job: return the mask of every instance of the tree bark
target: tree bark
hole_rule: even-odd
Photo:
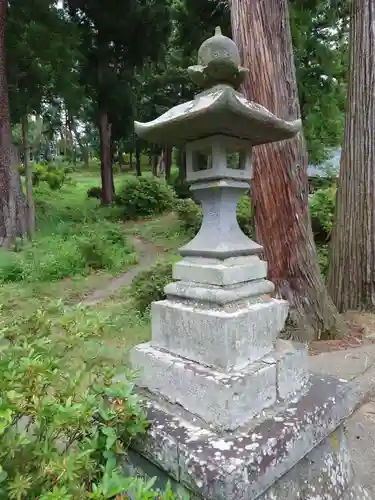
[[[375,0],[353,0],[351,10],[349,89],[344,138],[341,159],[336,208],[336,216],[331,238],[331,248],[328,275],[328,287],[334,301],[339,310],[360,309],[374,310],[375,304],[375,135],[375,96],[374,92],[375,70]]]
[[[181,148],[179,151],[179,180],[181,183],[186,181],[186,173],[187,175],[186,168],[186,152],[185,148]]]
[[[141,167],[141,152],[139,143],[136,139],[135,150],[135,164],[136,176],[138,177],[142,176]]]
[[[154,152],[152,156],[152,176],[155,177],[157,176],[158,164],[158,156],[159,158],[158,152]]]
[[[172,148],[170,147],[166,147],[165,150],[165,178],[166,182],[169,182],[171,173],[172,161]]]
[[[29,156],[30,152],[28,136],[29,128],[28,120],[28,116],[26,113],[22,118],[22,141],[23,147],[24,165],[26,185],[26,195],[27,217],[27,230],[29,238],[32,239],[33,235],[35,231],[35,209],[33,197],[32,174],[32,170],[29,161]]]
[[[103,206],[110,205],[113,201],[114,188],[113,172],[111,158],[111,128],[108,119],[108,113],[102,109],[99,112],[99,126],[100,142],[101,170],[102,192],[102,196],[101,200]]]
[[[17,237],[22,237],[26,235],[26,220],[25,205],[19,173],[12,164],[12,141],[9,114],[8,91],[6,74],[5,47],[5,29],[8,7],[8,0],[0,0],[0,247],[9,247]]]
[[[292,336],[306,341],[339,334],[342,326],[338,312],[329,296],[320,272],[308,212],[307,152],[302,133],[294,139],[253,148],[254,177],[252,190],[258,241],[264,246],[265,257],[269,265],[269,279],[275,283],[277,293],[290,303],[290,311],[287,327]],[[232,31],[242,57],[243,63],[250,71],[242,89],[246,97],[259,103],[282,118],[290,120],[298,118],[300,114],[287,0],[265,0],[258,2],[251,0],[231,0]]]
[[[88,149],[84,143],[83,143],[79,133],[78,133],[74,117],[72,115],[70,118],[70,124],[71,130],[78,144],[81,151],[82,159],[86,168],[87,167],[89,166],[89,158]]]

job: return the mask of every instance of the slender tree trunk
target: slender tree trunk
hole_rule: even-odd
[[[289,301],[290,311],[288,326],[293,336],[305,340],[312,340],[328,334],[338,335],[342,326],[337,310],[329,296],[321,276],[308,213],[307,194],[308,190],[307,173],[308,160],[303,135],[294,139],[253,148],[254,181],[252,190],[258,241],[264,246],[265,257],[269,265],[269,278],[275,283],[278,294]],[[243,65],[251,69],[242,90],[248,98],[261,104],[280,117],[291,120],[300,116],[292,43],[289,23],[288,0],[232,0],[231,11],[233,36],[241,52]]]
[[[172,148],[170,147],[166,147],[165,152],[165,178],[166,182],[169,182],[171,173],[172,161]]]
[[[375,0],[353,0],[351,20],[349,89],[344,140],[341,157],[340,172],[337,194],[336,214],[331,241],[331,251],[328,275],[328,286],[332,297],[339,310],[358,309],[374,310],[375,306],[375,92]]]
[[[136,141],[135,148],[135,164],[136,176],[142,176],[141,167],[141,153],[140,146],[138,141]]]
[[[101,162],[102,199],[102,205],[108,205],[112,203],[113,199],[114,186],[112,165],[111,158],[111,146],[110,133],[111,135],[110,125],[108,119],[108,113],[104,110],[100,110],[99,123]]]
[[[155,150],[152,156],[152,173],[153,177],[155,177],[157,176],[158,164],[158,152],[155,152]]]
[[[33,197],[32,175],[32,171],[31,166],[29,162],[29,156],[30,152],[28,136],[29,127],[28,120],[28,116],[26,113],[22,118],[22,137],[23,147],[24,165],[26,184],[26,195],[27,217],[27,229],[29,238],[32,239],[33,235],[35,231],[35,209]]]
[[[125,172],[126,169],[125,168],[124,158],[122,149],[119,145],[118,150],[118,159],[120,170],[121,172]]]
[[[72,115],[70,118],[70,126],[73,136],[74,134],[75,139],[77,142],[81,151],[82,159],[86,168],[89,166],[89,158],[88,149],[84,143],[83,143],[79,133],[78,133],[74,117]]]
[[[23,237],[26,233],[26,218],[24,198],[19,174],[12,162],[12,145],[11,130],[9,118],[8,87],[7,88],[5,53],[5,29],[8,7],[8,0],[0,0],[0,247],[9,247],[16,237]]]
[[[179,151],[179,180],[181,183],[186,181],[186,152],[184,148],[181,148]]]

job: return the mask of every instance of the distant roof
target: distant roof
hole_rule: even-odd
[[[308,165],[308,177],[319,177],[323,178],[328,177],[333,175],[335,176],[339,176],[340,159],[341,155],[341,149],[334,151],[332,157],[327,160],[319,165]]]

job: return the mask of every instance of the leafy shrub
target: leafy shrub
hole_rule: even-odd
[[[135,306],[139,312],[144,313],[148,311],[153,301],[162,300],[165,298],[164,287],[172,281],[172,263],[162,262],[164,263],[159,263],[147,270],[140,272],[133,281],[131,287],[131,291]]]
[[[77,275],[85,275],[91,270],[107,269],[113,271],[119,271],[126,265],[137,263],[137,257],[132,246],[127,240],[120,226],[105,221],[101,221],[86,227],[81,225],[73,225],[59,226],[59,234],[54,234],[38,238],[33,244],[18,255],[11,252],[3,252],[0,256],[0,283],[5,282],[25,280],[29,282],[44,281],[54,281]]]
[[[28,318],[17,320],[0,331],[0,450],[0,498],[7,500],[16,499],[69,500],[125,498],[129,495],[136,500],[171,500],[175,497],[169,488],[163,493],[152,489],[153,484],[136,477],[126,477],[119,466],[120,460],[133,438],[147,432],[146,414],[134,389],[132,377],[116,379],[114,371],[108,368],[108,359],[96,352],[94,357],[88,348],[87,338],[92,336],[95,325],[91,324],[82,332],[71,318],[62,316],[57,322],[51,319],[46,312],[39,310]],[[77,360],[77,351],[83,355]]]
[[[254,237],[254,225],[252,209],[251,201],[249,196],[245,195],[240,198],[237,208],[237,218],[239,225],[244,233],[249,237],[252,238]]]
[[[198,232],[202,222],[202,209],[191,199],[187,199],[185,200],[180,200],[177,204],[175,209],[183,229],[184,230],[193,236]],[[237,220],[243,232],[249,237],[253,237],[253,222],[252,217],[251,202],[248,196],[242,196],[238,204],[237,211]]]
[[[186,180],[182,181],[181,181],[178,170],[174,171],[172,171],[169,181],[169,183],[173,188],[175,190],[176,194],[179,199],[186,199],[191,198],[192,194],[190,190],[190,185]]]
[[[9,251],[4,250],[0,250],[0,283],[4,283],[18,281],[22,280],[23,274],[23,268],[22,261],[16,253]]]
[[[177,202],[175,210],[181,223],[182,229],[192,236],[194,236],[199,230],[202,223],[203,217],[201,208],[191,199],[187,199]]]
[[[138,217],[145,217],[159,214],[172,209],[176,200],[174,191],[168,185],[158,180],[144,177],[138,178],[134,177],[127,180],[120,189],[116,198],[116,203],[122,207],[124,215],[127,219],[135,219]]]
[[[332,229],[334,217],[336,193],[336,187],[327,187],[329,188],[319,189],[309,197],[309,207],[311,218],[312,228],[314,235],[315,241],[320,242],[325,242],[329,239]]]
[[[102,190],[101,187],[97,186],[93,186],[87,190],[87,196],[88,198],[92,198],[101,199]]]
[[[30,167],[32,171],[32,182],[33,186],[38,186],[42,182],[46,182],[51,190],[57,190],[61,188],[68,178],[68,173],[70,170],[68,166],[62,164],[50,163],[43,163],[38,164],[31,164]],[[25,173],[23,165],[20,168],[21,175],[24,175]]]

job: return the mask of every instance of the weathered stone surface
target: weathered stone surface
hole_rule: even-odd
[[[352,411],[357,402],[356,394],[347,383],[326,377],[322,378],[313,376],[311,387],[307,393],[278,412],[271,410],[265,413],[262,421],[254,421],[248,427],[234,433],[217,434],[210,429],[194,423],[186,416],[179,416],[176,412],[151,401],[147,402],[153,433],[136,446],[140,453],[146,445],[148,458],[163,468],[163,456],[158,445],[156,454],[152,455],[152,443],[156,436],[168,436],[169,442],[174,442],[177,450],[178,463],[176,480],[202,498],[209,500],[253,500],[257,499],[272,500],[311,500],[324,499],[341,500],[344,493],[350,495],[352,476],[345,440],[341,429],[332,434]],[[356,500],[366,500],[366,496],[359,496]],[[300,490],[304,496],[298,496]]]
[[[353,472],[350,461],[350,455],[343,426],[340,426],[312,451],[308,454],[287,473],[276,481],[274,485],[257,498],[261,500],[372,500],[370,494],[361,486],[354,482]],[[198,500],[204,498],[194,493],[181,483],[172,478],[137,453],[131,451],[123,463],[124,471],[129,475],[138,475],[146,478],[157,477],[155,487],[164,490],[168,482],[181,500]]]
[[[168,300],[152,303],[152,338],[154,343],[185,358],[225,370],[235,369],[241,369],[250,362],[257,361],[273,349],[273,344],[284,325],[288,309],[287,302],[275,299],[236,307],[227,310],[206,308],[201,307],[196,303],[187,303]]]
[[[282,400],[289,400],[301,391],[301,388],[307,384],[309,379],[308,362],[308,350],[307,345],[278,339],[276,342],[277,378],[277,397]]]
[[[248,142],[235,138],[220,135],[190,142],[186,145],[186,159],[187,171],[186,178],[188,182],[196,182],[202,180],[216,180],[224,178],[238,180],[245,180],[247,183],[252,177],[251,151],[248,148]],[[198,170],[196,165],[197,161],[197,152],[205,151],[207,156],[211,157],[216,169],[208,168],[205,170]],[[240,168],[233,169],[228,166],[228,152],[244,153],[240,156],[241,160]]]
[[[164,289],[168,299],[177,300],[183,299],[207,304],[215,306],[220,306],[231,305],[236,302],[240,302],[244,303],[245,299],[248,304],[252,302],[259,302],[270,299],[269,294],[274,291],[274,285],[269,281],[262,279],[230,286],[206,285],[194,282],[177,282],[168,284]]]
[[[180,248],[179,252],[183,257],[190,256],[223,259],[239,256],[255,255],[260,253],[262,247],[247,237],[239,227],[236,214],[236,208],[240,197],[248,191],[249,187],[248,182],[228,179],[223,179],[216,181],[206,181],[191,185],[195,197],[200,200],[203,212],[203,218],[202,225],[197,235],[188,243]]]
[[[254,255],[255,256],[237,257],[222,260],[211,258],[193,257],[185,258],[174,265],[173,272],[173,279],[188,282],[193,282],[212,285],[224,286],[228,286],[265,278],[267,274],[267,263],[260,260],[258,256]]]
[[[173,403],[177,403],[190,412],[220,428],[235,429],[247,422],[263,410],[276,402],[276,363],[266,363],[259,361],[247,366],[244,370],[223,373],[167,352],[148,343],[139,345],[132,351],[131,358],[133,367],[142,371],[138,384],[154,393],[162,396]]]
[[[287,139],[296,135],[301,129],[301,120],[287,122],[277,117],[261,105],[249,101],[229,86],[225,85],[218,85],[199,94],[191,101],[176,106],[151,122],[146,123],[134,122],[135,130],[138,136],[149,142],[175,146],[207,136],[220,134],[247,139],[252,146]]]

